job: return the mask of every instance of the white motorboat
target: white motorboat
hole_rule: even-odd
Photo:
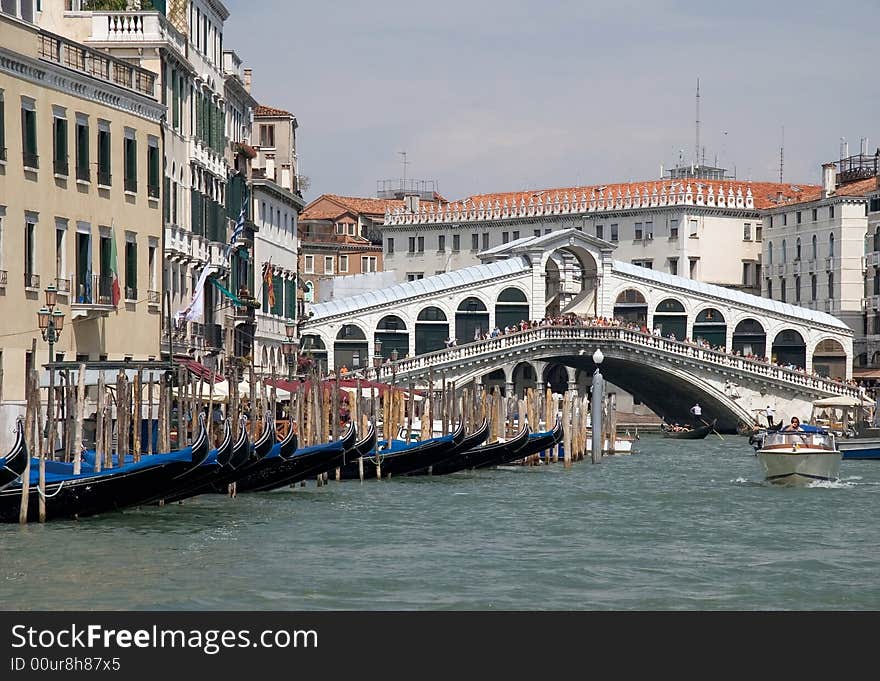
[[[757,451],[757,457],[763,468],[766,480],[777,484],[803,486],[819,481],[835,480],[839,478],[839,469],[842,456],[836,445],[834,434],[819,432],[789,431],[772,431],[765,434],[760,447]]]

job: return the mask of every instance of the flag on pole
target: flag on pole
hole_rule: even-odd
[[[245,180],[242,195],[242,200],[239,215],[230,237],[230,241],[226,250],[226,256],[229,258],[234,247],[235,242],[243,232],[245,223],[249,198],[249,187]]]
[[[191,303],[185,308],[178,312],[178,319],[184,319],[187,321],[194,321],[202,317],[204,310],[204,290],[209,274],[214,273],[214,268],[207,266],[203,270],[197,283]]]
[[[118,307],[118,304],[121,299],[121,290],[118,263],[118,255],[116,235],[115,230],[111,224],[110,268],[111,286],[111,302],[114,307]]]
[[[263,281],[267,291],[267,295],[269,310],[275,306],[275,295],[273,278],[272,274],[271,259],[263,265]]]

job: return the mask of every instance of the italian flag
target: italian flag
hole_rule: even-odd
[[[111,232],[110,266],[111,288],[111,299],[113,307],[117,307],[121,297],[121,293],[119,273],[118,263],[117,246],[116,233],[114,228]]]

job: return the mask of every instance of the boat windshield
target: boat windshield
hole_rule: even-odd
[[[834,450],[833,436],[825,433],[811,433],[796,431],[778,431],[767,433],[764,439],[763,448],[774,446],[793,447],[795,446]]]

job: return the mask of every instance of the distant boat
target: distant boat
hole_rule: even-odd
[[[820,427],[834,434],[843,459],[880,460],[880,428],[873,427],[875,405],[874,401],[866,397],[835,396],[813,402],[810,423]]]
[[[796,486],[804,486],[817,481],[838,480],[841,455],[835,444],[835,438],[833,434],[816,429],[808,431],[783,431],[767,432],[763,437],[756,455],[764,471],[765,479],[771,483]]]
[[[710,424],[693,428],[684,428],[680,430],[674,430],[672,426],[665,424],[661,425],[664,437],[676,439],[703,439],[714,430],[717,420],[713,420]]]

